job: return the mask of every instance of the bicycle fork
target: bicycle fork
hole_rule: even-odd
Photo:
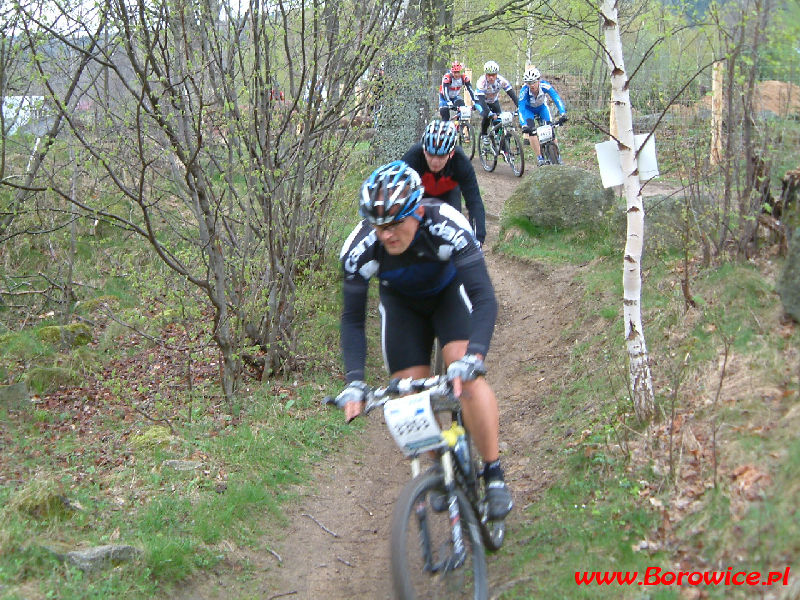
[[[453,458],[451,452],[444,452],[441,457],[444,476],[445,492],[448,504],[448,515],[451,531],[451,548],[439,561],[435,561],[434,552],[431,546],[431,539],[428,527],[428,513],[429,509],[424,499],[417,503],[415,509],[419,530],[421,551],[425,561],[424,569],[432,573],[453,571],[464,564],[467,556],[461,524],[461,519],[455,487]],[[412,461],[412,472],[419,472],[419,466]]]

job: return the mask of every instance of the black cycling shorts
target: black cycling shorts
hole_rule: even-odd
[[[442,346],[454,340],[469,340],[471,304],[459,279],[455,278],[443,291],[436,295],[424,298],[413,298],[396,293],[384,286],[380,286],[380,309],[382,322],[382,347],[385,366],[390,374],[409,367],[430,365],[434,338],[438,337]]]

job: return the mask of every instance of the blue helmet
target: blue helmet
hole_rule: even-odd
[[[423,149],[430,154],[438,156],[443,156],[449,154],[454,149],[457,139],[458,132],[455,124],[451,121],[433,120],[427,127],[422,139]]]
[[[361,187],[359,214],[373,225],[383,225],[409,216],[417,207],[424,193],[424,189],[419,174],[404,161],[397,160],[377,168],[366,180]]]

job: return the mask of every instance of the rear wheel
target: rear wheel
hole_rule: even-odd
[[[524,172],[524,154],[523,147],[518,134],[514,131],[509,131],[506,135],[506,143],[508,154],[508,162],[515,176],[521,177]]]
[[[459,123],[459,144],[469,159],[472,160],[475,155],[475,149],[478,141],[475,138],[473,126],[468,122],[464,121]]]
[[[467,499],[461,490],[456,490],[462,535],[463,550],[459,553],[454,546],[449,514],[447,510],[438,513],[431,505],[430,499],[431,493],[444,493],[443,478],[440,473],[426,471],[407,483],[399,495],[395,508],[392,527],[391,546],[392,575],[396,597],[402,600],[422,599],[470,598],[474,600],[484,600],[488,598],[487,569],[484,550],[477,520]]]
[[[493,146],[490,138],[488,142],[485,143],[483,139],[479,140],[479,146],[478,150],[480,161],[485,171],[492,172],[495,168],[497,164],[497,155]]]

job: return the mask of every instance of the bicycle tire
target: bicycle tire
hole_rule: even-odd
[[[445,374],[444,362],[441,344],[439,342],[438,338],[436,338],[433,345],[431,365],[431,372],[433,376]]]
[[[420,600],[432,598],[472,598],[478,600],[488,600],[488,579],[485,552],[477,519],[464,492],[456,488],[464,546],[467,553],[466,560],[458,567],[448,568],[448,559],[451,555],[452,541],[450,519],[447,511],[437,512],[432,508],[428,499],[431,492],[444,492],[443,474],[435,471],[425,471],[404,486],[395,505],[391,537],[391,556],[392,576],[396,599],[405,600]]]
[[[506,149],[508,153],[509,164],[515,176],[520,177],[523,175],[525,166],[524,161],[524,153],[521,141],[516,131],[506,131]]]
[[[460,123],[458,128],[459,134],[459,144],[469,159],[472,160],[475,155],[475,149],[477,144],[474,133],[474,129],[470,123],[465,121]]]
[[[492,172],[496,168],[497,162],[497,154],[494,148],[495,144],[491,143],[486,145],[479,139],[479,145],[478,152],[480,161],[485,171]]]
[[[545,151],[545,157],[551,165],[558,165],[559,153],[555,145],[551,142],[547,144]]]

